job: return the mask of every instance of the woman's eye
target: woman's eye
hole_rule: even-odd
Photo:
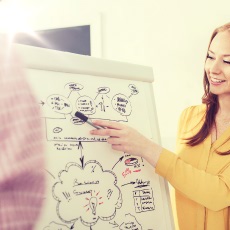
[[[230,65],[230,61],[223,60],[223,62]]]
[[[207,55],[207,59],[209,59],[213,60],[215,58],[210,55]]]

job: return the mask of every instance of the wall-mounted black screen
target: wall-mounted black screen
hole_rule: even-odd
[[[15,35],[14,42],[16,43],[28,45],[45,48],[58,50],[68,52],[80,54],[85,55],[91,55],[90,36],[90,25],[83,25],[85,26],[80,26],[63,28],[43,30],[35,31],[36,37],[25,33],[18,33]]]

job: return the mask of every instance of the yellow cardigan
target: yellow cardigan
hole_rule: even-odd
[[[184,110],[179,121],[179,129],[177,143],[177,155],[165,149],[163,151],[156,166],[156,172],[168,180],[175,189],[175,194],[178,222],[180,230],[230,230],[230,155],[221,155],[216,153],[215,150],[223,152],[224,151],[230,150],[230,127],[212,144],[210,135],[199,145],[192,147],[187,146],[183,140],[183,138],[189,137],[195,134],[201,127],[204,121],[204,117],[206,108],[204,105],[190,107]]]

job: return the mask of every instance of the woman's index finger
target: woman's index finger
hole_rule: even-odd
[[[117,129],[118,130],[122,129],[122,124],[118,123],[119,122],[114,122],[106,120],[94,120],[93,123],[94,124],[98,126],[101,126],[105,128]]]

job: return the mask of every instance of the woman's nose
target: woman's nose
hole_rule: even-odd
[[[214,60],[211,65],[210,68],[210,73],[217,74],[219,74],[221,71],[221,64],[218,60]]]

